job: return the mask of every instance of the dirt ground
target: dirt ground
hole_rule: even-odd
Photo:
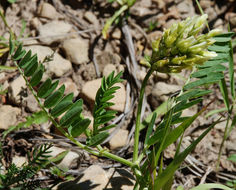
[[[46,75],[59,80],[61,84],[66,84],[66,93],[73,92],[77,99],[81,97],[85,98],[84,105],[85,115],[91,118],[92,104],[91,95],[96,87],[96,79],[106,76],[113,70],[117,72],[124,71],[124,77],[125,81],[122,85],[122,90],[117,100],[119,106],[113,108],[119,112],[116,123],[119,127],[111,133],[115,140],[109,139],[105,145],[111,148],[113,152],[126,158],[131,158],[133,130],[137,101],[137,94],[147,69],[139,64],[142,58],[151,51],[151,42],[159,37],[164,28],[168,28],[174,23],[200,13],[194,0],[138,0],[131,8],[126,20],[117,24],[113,24],[109,30],[108,39],[104,39],[101,33],[105,23],[120,6],[116,3],[110,3],[105,0],[19,0],[12,4],[6,0],[0,0],[0,9],[4,12],[7,22],[12,29],[19,36],[25,47],[37,53],[41,60],[54,52],[54,61],[48,63]],[[81,181],[87,181],[86,177],[89,173],[88,169],[95,165],[100,166],[98,170],[109,178],[110,189],[132,189],[133,185],[132,177],[128,180],[129,174],[125,167],[103,158],[91,157],[67,141],[50,123],[46,122],[40,125],[34,124],[26,128],[22,128],[11,133],[4,139],[2,137],[3,165],[7,168],[11,162],[22,164],[26,159],[26,153],[39,144],[49,142],[54,144],[56,156],[61,150],[70,149],[72,153],[62,165],[68,168],[67,174],[77,177],[85,173]],[[223,148],[219,171],[216,171],[216,165],[219,149],[224,133],[226,121],[216,125],[191,154],[176,173],[173,190],[179,185],[183,185],[187,189],[200,183],[215,182],[225,183],[236,178],[236,165],[226,159],[231,155],[236,153],[236,128],[233,129]],[[37,103],[27,89],[17,70],[0,70],[0,83],[3,88],[8,90],[6,94],[0,95],[0,129],[2,133],[11,126],[24,121],[26,117],[40,110]],[[181,73],[168,75],[160,73],[154,74],[148,84],[146,91],[146,108],[144,118],[172,94],[179,90],[184,83],[190,72],[186,71]],[[200,0],[200,4],[203,10],[207,14],[210,28],[220,28],[227,32],[229,22],[232,31],[236,31],[236,0]],[[186,146],[199,136],[210,124],[222,115],[215,114],[207,118],[204,113],[186,132],[183,141]],[[224,103],[218,85],[209,86],[215,92],[204,99],[202,105],[206,104],[211,100],[215,99],[209,110],[224,108]],[[65,181],[47,175],[49,171],[43,170],[38,176],[46,187],[58,181]],[[169,163],[174,157],[176,146],[174,143],[165,152],[165,163]],[[0,25],[0,35],[8,40],[9,34],[1,20]],[[13,66],[4,54],[0,59],[1,65]],[[185,116],[192,115],[198,111],[201,105],[185,112]],[[111,174],[115,171],[125,170],[127,174],[116,173],[117,177]],[[104,189],[101,187],[83,186],[88,189]],[[85,87],[92,81],[95,86]],[[118,138],[125,136],[124,143]],[[64,189],[60,185],[56,189]],[[163,85],[161,89],[156,84]],[[116,184],[115,180],[122,181]],[[25,24],[25,30],[21,32]],[[78,138],[83,141],[83,137]]]

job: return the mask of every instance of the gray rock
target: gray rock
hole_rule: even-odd
[[[101,86],[101,82],[102,78],[86,82],[82,89],[81,95],[85,98],[84,99],[92,105],[94,105],[93,104],[95,100],[96,93],[100,86]],[[126,98],[126,93],[125,86],[121,83],[119,83],[115,85],[120,87],[115,94],[115,97],[110,101],[115,103],[115,105],[110,107],[113,111],[114,110],[122,112],[124,111],[125,104]]]
[[[73,164],[76,163],[77,163],[78,159],[79,159],[79,155],[77,153],[70,151],[69,151],[67,155],[62,159],[60,163],[57,164],[57,166],[63,169],[70,169]],[[53,151],[47,155],[49,155],[53,157],[54,157],[67,150],[65,149],[53,146],[48,150]]]
[[[22,95],[23,95],[26,88],[27,88],[25,82],[24,78],[20,75],[20,76],[13,80],[9,85],[9,89],[8,94],[9,98],[12,102],[16,104],[20,104],[23,97]]]
[[[25,102],[28,109],[32,112],[36,112],[41,110],[39,107],[38,103],[32,93],[28,93],[28,96],[24,99],[24,103]]]
[[[59,85],[63,85],[64,83],[65,87],[65,92],[64,92],[65,94],[74,93],[74,97],[77,97],[79,93],[78,89],[76,85],[72,80],[71,78],[63,78],[59,80]]]
[[[152,91],[152,96],[154,96],[157,100],[161,101],[165,101],[167,100],[169,95],[181,89],[181,87],[177,85],[169,84],[167,84],[163,82],[160,82],[156,83]]]
[[[66,38],[65,34],[69,33],[71,31],[72,27],[71,25],[62,21],[52,21],[48,23],[40,26],[39,27],[38,32],[39,30],[39,35],[41,36],[40,41],[46,44],[50,44],[54,42],[60,41]]]
[[[99,26],[99,22],[96,15],[92,14],[94,13],[90,11],[86,11],[84,15],[84,18],[89,22],[94,25],[96,26],[94,27],[98,27]]]
[[[53,75],[60,77],[64,75],[65,73],[69,72],[72,68],[72,64],[67,60],[57,53],[52,52],[54,51],[51,48],[43,46],[35,45],[32,46],[29,46],[24,49],[28,50],[32,49],[31,50],[34,55],[35,52],[38,56],[38,59],[39,61],[43,61],[44,60],[46,56],[50,56],[51,55],[54,53],[54,57],[53,55],[53,60],[47,63],[44,63],[44,65],[46,69],[46,71],[43,77],[43,81],[44,80],[48,77],[50,77]]]
[[[106,173],[105,170],[102,169],[101,166],[97,165],[92,165],[84,171],[84,175],[82,177],[79,182],[79,189],[89,189],[89,187],[93,186],[92,190],[100,190],[106,187],[107,184],[109,179],[108,178]]]
[[[111,189],[116,189],[129,190],[133,190],[135,182],[135,179],[131,173],[131,172],[125,169],[118,169],[110,168],[107,173],[107,174],[109,177],[109,181],[108,188]]]
[[[128,137],[129,132],[128,131],[123,129],[119,129],[115,135],[113,136],[109,142],[109,143],[111,150],[116,150],[114,149],[120,148],[126,145],[126,144]]]
[[[111,64],[116,66],[120,64],[121,59],[118,55],[108,51],[104,51],[102,52],[96,56],[97,64],[98,62],[99,67],[101,70],[102,71],[107,64]]]
[[[104,67],[103,72],[103,76],[107,77],[112,71],[115,71],[115,76],[117,73],[117,71],[115,65],[111,64],[108,64]]]
[[[1,105],[0,108],[0,129],[8,129],[10,126],[15,125],[16,125],[17,121],[17,116],[21,114],[21,110],[19,108],[10,106],[11,105]]]
[[[12,164],[13,162],[17,167],[21,167],[24,163],[27,163],[27,161],[26,157],[18,156],[14,156],[12,160]]]
[[[84,40],[80,38],[75,38],[77,39],[71,39],[65,40],[62,45],[62,46],[66,54],[68,59],[73,63],[78,65],[81,64],[89,62],[88,51],[89,47],[89,43],[88,40]]]
[[[51,4],[47,3],[44,2],[41,6],[40,9],[39,13],[41,17],[52,19],[56,19],[57,15],[57,11],[56,10]]]

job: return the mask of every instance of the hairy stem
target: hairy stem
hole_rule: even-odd
[[[134,141],[134,147],[133,158],[133,162],[134,164],[137,160],[138,158],[138,154],[139,138],[140,133],[141,117],[141,113],[143,102],[144,95],[146,84],[147,86],[147,82],[153,72],[153,69],[149,69],[149,70],[144,79],[142,83],[141,89],[140,91],[140,95],[138,103],[138,108],[136,120],[135,134]]]

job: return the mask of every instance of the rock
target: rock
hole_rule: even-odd
[[[214,129],[220,130],[222,132],[226,131],[225,130],[226,125],[227,121],[222,121],[224,122],[217,123],[214,127]],[[229,125],[230,125],[230,124],[229,123]]]
[[[70,169],[74,163],[75,164],[78,160],[79,156],[77,153],[70,151],[68,153],[57,166],[63,169]],[[65,149],[53,146],[48,150],[53,151],[47,155],[49,155],[53,157],[54,157],[67,150]]]
[[[181,87],[177,85],[169,84],[167,84],[163,82],[159,82],[157,83],[156,83],[152,91],[152,96],[154,96],[157,100],[161,101],[165,101],[169,98],[168,97],[171,93],[175,93],[177,91],[181,89]]]
[[[129,132],[128,131],[123,129],[119,129],[115,135],[113,136],[109,142],[109,143],[111,150],[112,150],[123,147],[124,146],[125,146],[127,141]]]
[[[184,18],[191,17],[195,15],[195,10],[193,4],[191,0],[185,0],[187,1],[183,1],[178,4],[177,7],[178,11],[182,14],[180,14],[182,18]]]
[[[137,74],[137,79],[141,81],[143,81],[147,73],[145,70],[140,70]]]
[[[32,93],[28,93],[28,96],[24,99],[24,103],[25,102],[28,109],[32,112],[36,112],[41,110],[38,104],[38,103]]]
[[[25,163],[27,163],[27,161],[26,157],[18,156],[14,156],[12,160],[12,164],[14,164],[18,167],[20,167]]]
[[[20,104],[22,99],[22,97],[25,92],[24,92],[27,87],[25,83],[25,80],[24,79],[21,75],[15,79],[10,83],[9,88],[8,94],[9,98],[12,102],[16,104]]]
[[[236,26],[236,13],[231,13],[229,17],[229,21],[233,28],[234,27]]]
[[[212,7],[213,6],[213,2],[209,0],[202,0],[199,2],[202,9],[207,9],[205,8]]]
[[[43,79],[44,81],[47,77],[51,77],[53,75],[60,77],[64,75],[65,73],[69,72],[72,68],[72,64],[67,60],[57,53],[52,52],[54,51],[51,48],[43,46],[35,45],[31,46],[25,47],[26,50],[31,50],[34,55],[35,52],[38,56],[38,60],[41,61],[43,61],[46,56],[49,56],[53,54],[54,53],[54,54],[53,59],[52,61],[45,63],[44,64],[46,71],[44,74]]]
[[[102,166],[96,165],[92,165],[84,171],[84,175],[82,177],[79,181],[78,188],[76,189],[90,189],[92,187],[93,190],[100,190],[106,187],[107,184],[109,179],[108,178],[106,172],[100,167]]]
[[[135,182],[135,179],[132,174],[128,170],[124,169],[118,169],[110,168],[107,173],[108,177],[109,175],[109,180],[108,189],[116,189],[129,190],[133,190]]]
[[[34,29],[40,28],[38,27],[41,26],[41,23],[39,19],[40,18],[35,17],[31,19],[30,22],[30,26]]]
[[[149,33],[147,37],[148,41],[152,42],[152,41],[156,40],[162,36],[162,32],[160,31],[156,31]]]
[[[74,93],[74,97],[77,97],[79,93],[78,89],[76,85],[72,80],[71,78],[63,78],[59,80],[59,85],[63,85],[64,83],[65,87],[65,91],[64,94],[66,94],[66,95],[73,92]]]
[[[80,38],[75,38],[77,39],[69,39],[64,41],[62,45],[63,48],[65,52],[68,59],[73,63],[78,65],[81,64],[89,62],[88,49],[89,51],[89,42]]]
[[[110,64],[114,65],[116,66],[120,64],[121,59],[118,55],[108,51],[104,51],[102,52],[96,56],[96,59],[100,69],[101,69],[101,71],[104,69],[105,65]]]
[[[119,38],[120,40],[122,35],[120,29],[116,28],[114,32],[112,32],[112,38],[117,39],[119,40]]]
[[[55,19],[57,16],[57,12],[56,10],[51,4],[47,3],[43,3],[40,8],[40,13],[38,14],[42,17],[51,19]]]
[[[87,102],[88,101],[92,106],[94,102],[97,90],[99,89],[101,85],[101,79],[102,78],[86,82],[84,86],[83,85],[81,94]],[[112,100],[111,98],[111,102],[115,103],[115,105],[110,107],[113,111],[114,110],[122,112],[124,111],[125,104],[126,98],[126,93],[125,86],[121,83],[115,84],[121,88],[116,91],[115,96]]]
[[[117,71],[115,65],[111,64],[108,64],[104,67],[103,72],[103,76],[107,77],[112,71],[115,71],[115,76],[117,73]]]
[[[212,7],[207,7],[209,8],[205,9],[205,13],[208,14],[208,20],[213,20],[217,18],[218,16],[214,8]]]
[[[99,22],[96,15],[92,14],[94,13],[90,11],[86,11],[84,15],[84,17],[88,22],[92,24],[97,28],[99,26]]]
[[[46,44],[50,44],[54,42],[60,41],[64,39],[65,39],[66,36],[63,36],[68,33],[69,33],[72,28],[73,27],[69,24],[62,21],[52,21],[48,23],[43,25],[39,26],[39,29],[38,29],[40,37],[40,41]]]
[[[17,121],[17,116],[21,114],[21,110],[19,108],[10,106],[11,105],[1,105],[0,108],[0,129],[8,129],[10,126],[15,125],[16,125]]]

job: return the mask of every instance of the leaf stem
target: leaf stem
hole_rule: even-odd
[[[134,146],[133,159],[133,163],[135,163],[137,161],[138,157],[138,153],[139,137],[141,121],[141,113],[143,102],[144,95],[146,84],[147,86],[147,82],[154,70],[151,68],[150,68],[143,81],[142,84],[140,92],[140,95],[138,103],[138,108],[136,120],[135,134],[134,141]]]

